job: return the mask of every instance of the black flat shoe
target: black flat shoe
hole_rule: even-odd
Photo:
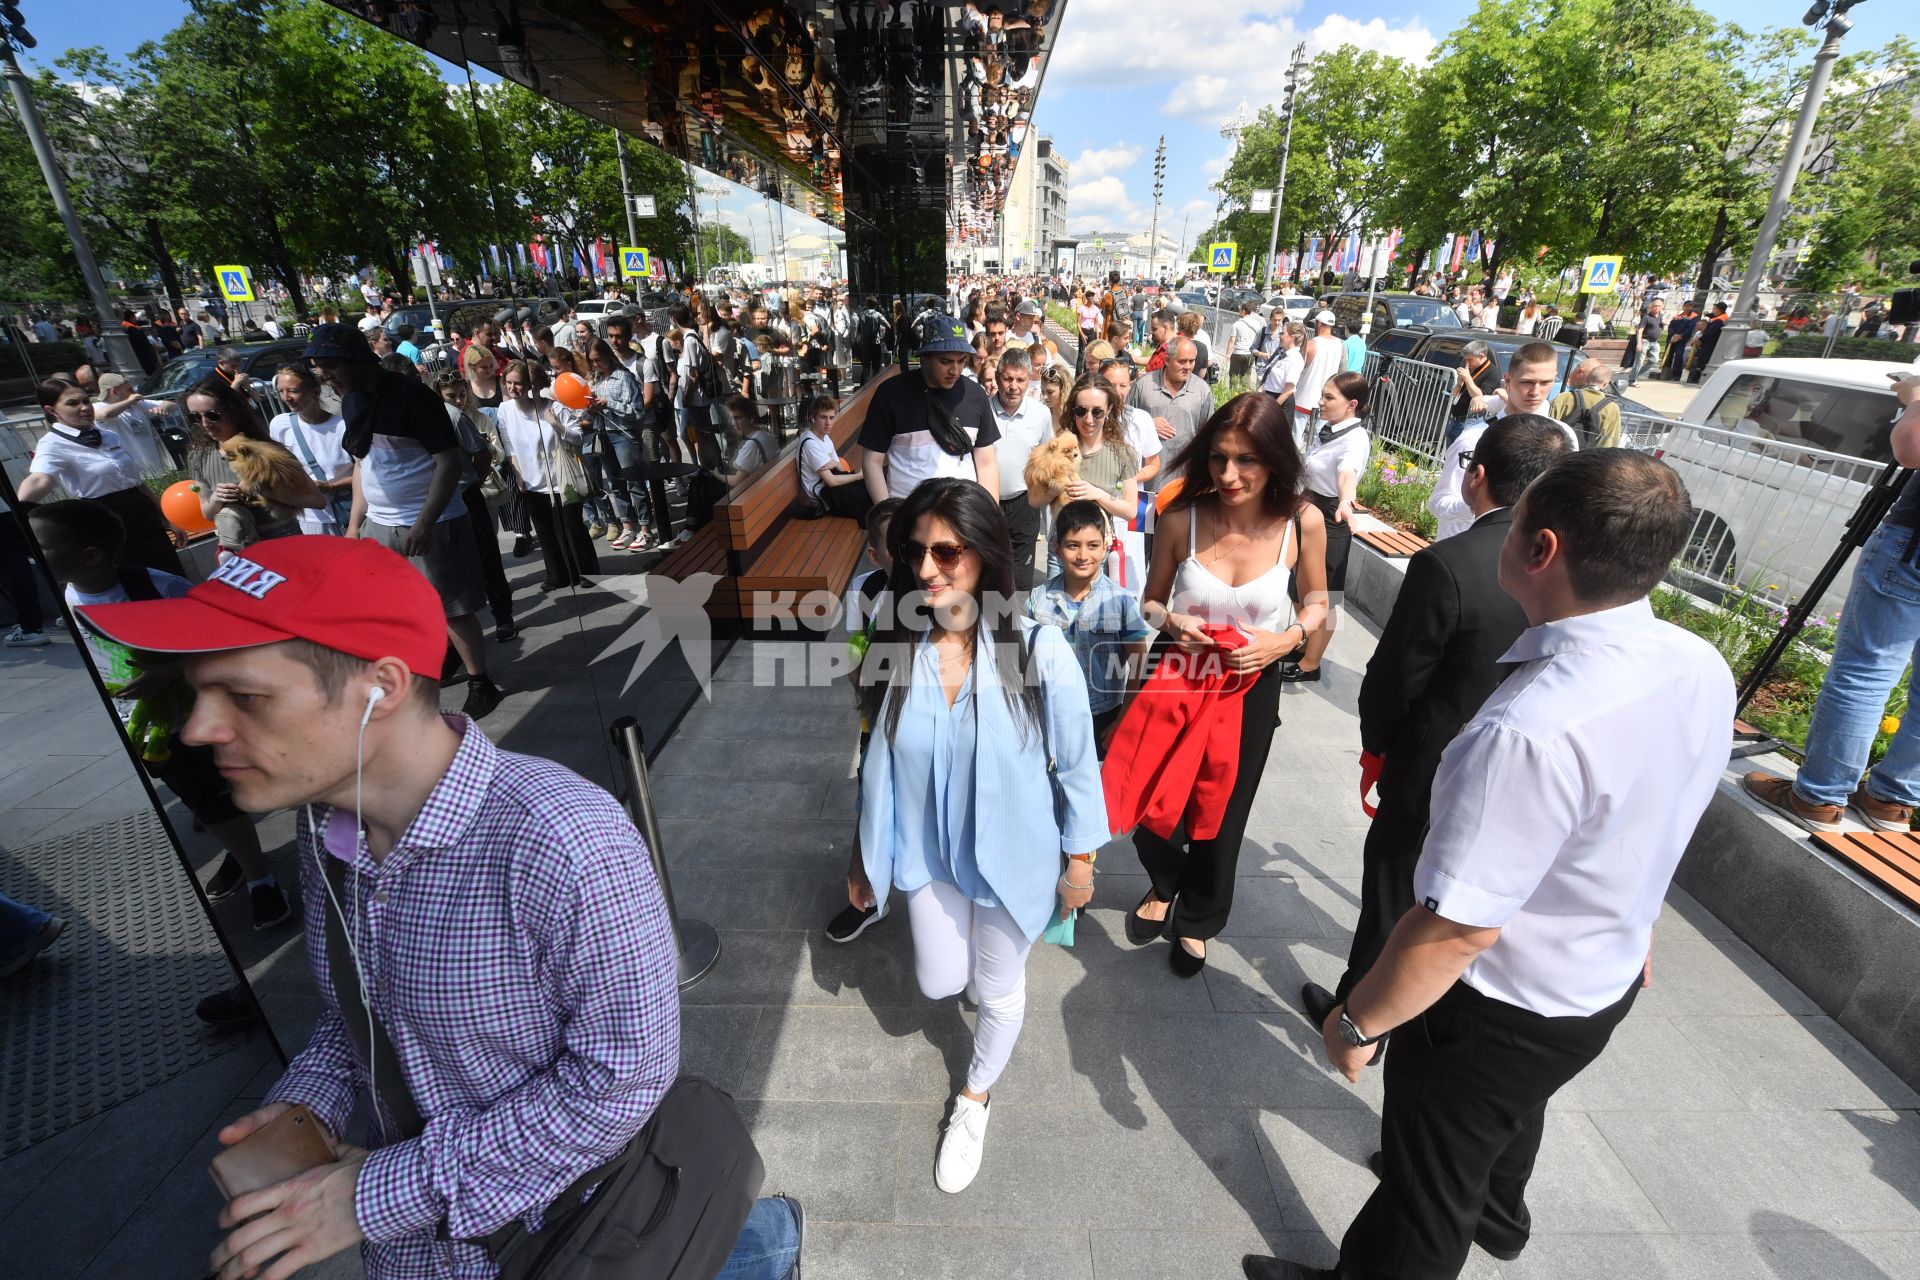
[[[1280,660],[1284,663],[1291,664],[1296,664],[1306,655],[1306,646],[1304,642],[1282,656]]]
[[[1254,1255],[1245,1255],[1242,1262],[1243,1274],[1247,1280],[1340,1280],[1339,1269],[1317,1269],[1289,1260],[1271,1258]]]
[[[1126,918],[1125,933],[1128,941],[1135,946],[1147,945],[1163,936],[1166,931],[1168,917],[1154,920],[1141,915],[1137,906]],[[1151,891],[1141,901],[1141,907],[1155,898]]]
[[[1338,1003],[1337,996],[1318,984],[1309,982],[1303,985],[1301,992],[1303,1006],[1315,1029],[1323,1028],[1329,1015]]]
[[[1367,1159],[1367,1165],[1369,1169],[1377,1179],[1384,1180],[1385,1172],[1384,1156],[1382,1151],[1373,1151]]]
[[[1175,974],[1183,978],[1192,978],[1200,974],[1205,967],[1206,959],[1205,955],[1196,956],[1185,948],[1176,936],[1170,952],[1170,967]]]
[[[1322,678],[1322,669],[1318,667],[1311,669],[1305,669],[1296,662],[1284,662],[1280,668],[1279,679],[1287,683],[1319,682]]]

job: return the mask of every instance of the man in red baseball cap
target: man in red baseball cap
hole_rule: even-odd
[[[197,697],[182,739],[210,746],[242,809],[295,808],[308,958],[325,1006],[311,1040],[257,1109],[217,1134],[232,1146],[300,1103],[319,1119],[337,1160],[235,1198],[220,1217],[227,1234],[210,1261],[221,1277],[290,1272],[359,1244],[370,1280],[493,1273],[478,1239],[550,1203],[574,1181],[620,1152],[648,1121],[678,1074],[679,1036],[675,941],[646,849],[625,812],[605,791],[552,762],[500,751],[466,715],[441,715],[436,698],[447,633],[439,595],[406,558],[373,542],[310,535],[255,545],[178,599],[81,608],[84,624],[133,649],[180,655]],[[378,1099],[369,1149],[339,1143],[362,1089]],[[754,1210],[782,1240],[797,1235],[797,1216],[782,1202]],[[393,1047],[385,1067],[373,1035],[376,1024]]]

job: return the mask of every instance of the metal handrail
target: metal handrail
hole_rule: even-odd
[[[622,759],[626,774],[627,788],[626,807],[647,848],[649,859],[664,899],[677,950],[677,986],[681,991],[695,984],[708,974],[718,961],[722,945],[716,930],[704,921],[681,917],[672,893],[650,780],[643,737],[636,718],[624,715],[609,726],[614,745]]]

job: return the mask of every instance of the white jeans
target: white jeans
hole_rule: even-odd
[[[942,1000],[961,993],[971,976],[980,1001],[966,1087],[972,1092],[986,1093],[1004,1070],[1024,1022],[1025,1002],[1024,965],[1032,944],[1006,909],[978,906],[951,884],[935,881],[906,894],[914,949],[916,978],[925,997]]]

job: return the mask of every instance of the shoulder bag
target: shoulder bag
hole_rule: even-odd
[[[1037,686],[1040,705],[1039,717],[1046,763],[1046,770],[1053,797],[1056,831],[1064,824],[1064,796],[1058,779],[1056,761],[1052,744],[1049,717],[1050,708],[1046,680],[1038,679]],[[1073,946],[1078,911],[1073,912],[1062,920],[1056,899],[1056,908],[1039,940],[1063,946]],[[1044,624],[1036,623],[1028,630],[1025,647],[1025,667],[1024,678],[1032,675],[1037,640]]]

